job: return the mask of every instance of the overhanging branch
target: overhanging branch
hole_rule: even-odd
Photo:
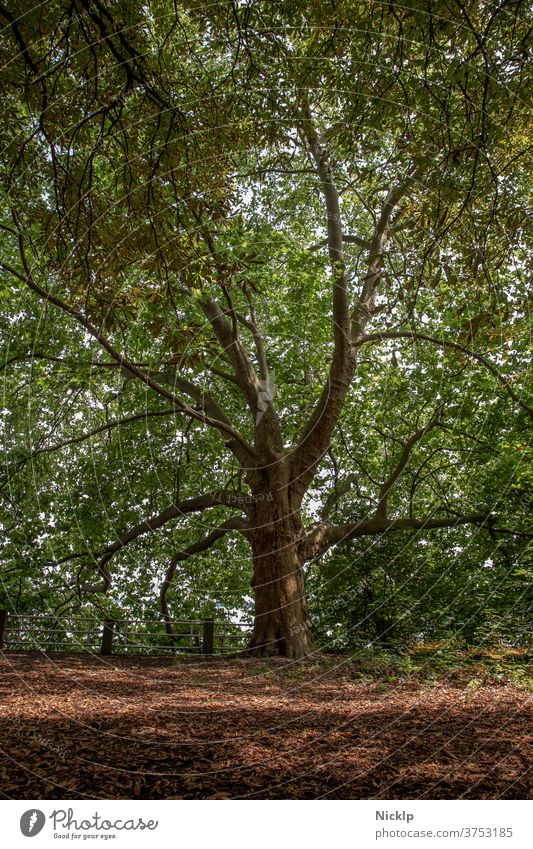
[[[100,554],[96,568],[102,579],[102,584],[81,584],[79,592],[104,593],[109,589],[111,581],[108,565],[113,556],[119,551],[143,535],[156,531],[164,525],[177,518],[195,512],[200,512],[213,507],[222,505],[234,507],[241,495],[243,506],[245,502],[245,495],[223,491],[215,493],[206,494],[171,505],[160,513],[132,527],[104,549]]]
[[[489,528],[496,519],[495,515],[491,512],[436,518],[432,516],[420,518],[402,518],[387,520],[380,517],[334,525],[323,523],[313,526],[308,531],[305,550],[305,560],[313,559],[322,555],[330,548],[340,543],[346,542],[364,536],[373,536],[403,530],[426,530],[454,528],[465,525],[472,525]]]
[[[32,459],[42,454],[55,452],[70,445],[78,444],[100,433],[138,421],[147,419],[153,417],[163,417],[177,414],[173,408],[169,410],[147,412],[123,418],[100,426],[80,436],[69,439],[48,447],[38,448],[30,452],[26,459]]]
[[[252,459],[254,455],[253,449],[236,429],[225,422],[214,419],[196,410],[173,393],[167,390],[136,365],[128,358],[118,352],[105,336],[86,317],[83,313],[43,288],[34,280],[27,262],[21,236],[19,236],[21,256],[25,270],[24,275],[5,262],[0,261],[0,268],[16,277],[44,300],[60,309],[64,313],[73,317],[110,355],[125,372],[151,388],[159,395],[172,402],[176,409],[189,417],[221,431],[231,438],[227,441],[230,446],[236,443],[243,449],[247,458]]]

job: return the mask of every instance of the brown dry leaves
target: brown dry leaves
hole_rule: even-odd
[[[409,683],[384,685],[358,679],[344,659],[305,666],[284,661],[222,660],[181,663],[153,658],[104,658],[79,655],[45,657],[20,652],[0,661],[0,787],[3,798],[300,798],[528,798],[532,789],[532,696],[524,690],[507,685],[469,688],[444,682],[434,686]]]

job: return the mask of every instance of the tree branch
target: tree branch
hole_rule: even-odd
[[[413,182],[421,176],[421,169],[415,169],[406,179],[390,190],[382,207],[370,245],[367,261],[368,265],[368,270],[365,276],[359,299],[352,316],[351,336],[353,343],[357,346],[374,308],[377,289],[382,275],[383,258],[386,243],[389,237],[392,216],[399,203]]]
[[[195,410],[173,393],[168,391],[126,357],[118,352],[103,334],[78,310],[44,289],[33,278],[26,259],[22,238],[19,230],[19,242],[25,273],[21,273],[5,262],[0,261],[0,267],[21,281],[44,300],[59,308],[65,313],[75,318],[80,325],[93,337],[128,374],[144,383],[161,396],[172,402],[178,411],[209,426],[222,431],[231,437],[226,443],[231,447],[237,444],[243,449],[248,460],[253,459],[254,453],[252,448],[234,427],[224,422],[212,418]],[[242,449],[239,455],[243,456]]]
[[[399,339],[403,338],[430,342],[442,348],[449,348],[461,352],[474,359],[484,366],[502,385],[511,398],[525,410],[533,420],[533,409],[517,395],[495,366],[483,356],[476,352],[458,343],[415,331],[385,331],[385,332],[370,334],[361,337],[356,343],[357,347],[369,342],[379,342],[391,339]]]
[[[376,291],[381,278],[384,248],[387,239],[392,216],[398,204],[420,172],[416,170],[388,193],[382,208],[369,249],[368,266],[357,305],[350,316],[346,290],[346,273],[342,249],[343,236],[341,227],[338,195],[332,180],[330,167],[319,145],[319,140],[308,119],[304,124],[307,128],[307,138],[315,159],[325,195],[328,214],[328,242],[334,270],[334,306],[335,348],[327,381],[315,408],[299,437],[291,459],[291,475],[297,505],[314,477],[317,466],[328,451],[332,433],[337,423],[354,374],[356,361],[356,343],[362,335],[373,310]]]
[[[168,607],[167,598],[167,594],[173,580],[178,563],[182,562],[195,554],[202,552],[213,546],[218,540],[226,535],[233,530],[243,530],[246,526],[246,521],[241,517],[235,516],[226,520],[203,539],[182,550],[172,557],[164,579],[160,589],[160,600],[162,613],[165,620],[167,633],[173,637],[170,613]]]
[[[251,360],[240,341],[238,331],[239,316],[235,308],[226,276],[226,269],[221,261],[211,234],[205,225],[200,214],[193,204],[189,204],[189,208],[197,222],[215,266],[219,284],[227,304],[227,310],[222,310],[217,300],[213,297],[200,301],[200,307],[211,325],[217,339],[235,372],[237,384],[257,424],[263,418],[258,414],[264,412],[260,407],[262,386]],[[282,447],[281,431],[278,425],[276,429],[278,448]],[[271,399],[267,407],[272,408]]]
[[[254,417],[257,409],[257,398],[260,387],[259,381],[252,364],[235,334],[231,325],[215,298],[211,297],[205,301],[201,301],[201,308],[212,327],[216,337],[234,369],[239,387]]]
[[[103,580],[101,584],[82,584],[79,592],[105,593],[109,589],[111,578],[108,568],[108,563],[117,552],[124,548],[139,537],[157,530],[170,521],[193,512],[199,512],[219,505],[234,506],[238,502],[238,498],[241,494],[243,506],[245,502],[245,494],[222,492],[207,494],[186,500],[172,505],[161,512],[129,529],[114,542],[108,545],[100,554],[96,568]]]
[[[257,358],[259,362],[263,381],[269,382],[270,379],[266,351],[263,338],[259,330],[254,302],[252,296],[245,285],[243,291],[249,306],[250,316],[250,321],[246,320],[246,325],[252,333],[256,349]]]
[[[177,414],[175,409],[161,411],[147,412],[131,416],[102,425],[78,437],[75,437],[56,444],[52,446],[35,449],[27,457],[28,460],[45,453],[52,453],[70,445],[77,444],[105,431],[137,421],[143,420],[152,417],[161,417]]]
[[[217,338],[235,371],[238,384],[254,418],[255,428],[255,447],[264,461],[269,462],[275,454],[283,450],[283,438],[279,421],[272,402],[273,398],[272,388],[268,381],[260,381],[249,357],[216,300],[210,297],[202,306],[204,313],[210,322]]]
[[[438,414],[428,422],[425,426],[417,430],[405,443],[396,466],[380,488],[378,503],[376,509],[375,516],[385,520],[387,516],[388,498],[389,494],[404,470],[410,458],[414,446],[430,431],[441,424]]]
[[[312,158],[315,164],[325,205],[327,221],[327,242],[332,271],[332,300],[334,349],[327,380],[319,399],[296,443],[290,463],[290,474],[295,503],[295,507],[299,504],[322,458],[328,450],[332,432],[340,414],[344,400],[350,385],[355,365],[350,338],[350,311],[347,288],[347,273],[343,250],[343,233],[339,194],[335,185],[330,158],[314,126],[309,105],[305,102],[299,112],[299,129],[308,146]]]
[[[364,249],[370,249],[370,242],[354,235],[346,234],[342,234],[342,242],[346,244],[354,244]],[[307,248],[308,252],[313,252],[321,248],[329,245],[328,238],[327,238]]]
[[[208,391],[197,386],[191,381],[184,377],[175,370],[171,372],[155,372],[154,375],[161,381],[173,387],[177,387],[181,391],[197,402],[201,410],[206,412],[210,417],[226,424],[230,427],[232,426],[231,421],[223,408],[219,405]],[[147,370],[147,374],[153,374]]]
[[[427,530],[453,528],[463,525],[472,525],[489,527],[497,519],[492,512],[440,518],[425,517],[421,518],[401,518],[388,520],[377,517],[366,520],[336,525],[321,523],[310,528],[307,535],[304,558],[306,561],[320,556],[333,546],[362,536],[377,535],[402,530]]]

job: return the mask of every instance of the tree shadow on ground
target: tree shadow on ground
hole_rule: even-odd
[[[135,658],[64,657],[48,659],[36,655],[12,655],[2,663],[0,730],[0,789],[4,798],[120,798],[124,799],[287,798],[311,799],[530,798],[532,697],[525,690],[507,685],[468,688],[443,682],[437,687],[405,682],[386,684],[351,679],[344,663],[324,669],[317,665],[306,668],[281,662],[230,661],[214,664],[184,664]]]

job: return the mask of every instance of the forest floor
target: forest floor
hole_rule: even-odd
[[[0,661],[0,798],[196,799],[237,798],[359,799],[530,798],[533,791],[533,694],[523,685],[476,669],[444,671],[426,676],[374,674],[350,660],[336,656],[305,663],[282,660],[177,660],[140,657],[103,657],[77,654],[48,656],[23,652],[6,654]]]

